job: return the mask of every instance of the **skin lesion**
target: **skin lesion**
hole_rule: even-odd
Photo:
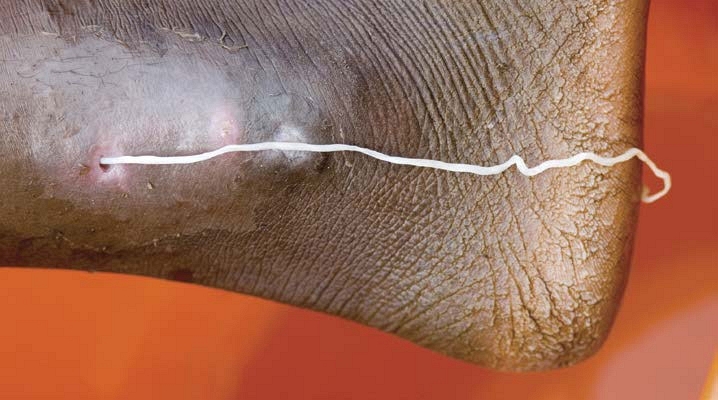
[[[19,74],[7,73],[13,80],[8,97],[16,100],[4,104],[5,113],[17,116],[7,130],[19,133],[29,154],[19,158],[12,154],[6,157],[24,165],[15,177],[33,181],[39,187],[36,192],[16,191],[17,201],[30,209],[42,209],[46,202],[64,202],[72,210],[55,219],[39,221],[39,231],[55,224],[67,232],[70,216],[88,213],[107,219],[106,223],[94,226],[92,237],[72,241],[80,243],[99,237],[124,238],[110,247],[142,249],[145,243],[158,240],[170,233],[195,234],[207,229],[237,232],[253,228],[254,208],[273,195],[276,184],[316,175],[323,156],[288,153],[251,154],[228,156],[205,165],[182,168],[102,166],[100,157],[136,153],[183,154],[214,149],[227,144],[275,140],[314,140],[313,135],[321,133],[324,119],[317,107],[301,94],[283,93],[262,73],[243,64],[242,60],[230,55],[228,60],[206,60],[202,53],[218,50],[210,45],[196,45],[167,39],[174,49],[160,56],[150,48],[139,47],[132,51],[117,43],[91,35],[78,35],[70,46],[63,38],[34,37],[23,39],[23,45],[18,47],[23,62],[11,66]],[[77,218],[75,225],[89,224],[86,218]],[[26,222],[18,219],[19,229],[28,229]]]
[[[151,154],[195,154],[231,143],[279,140],[354,144],[389,154],[492,166],[520,153],[529,165],[586,151],[612,156],[640,144],[642,53],[646,5],[642,2],[584,1],[569,5],[548,2],[424,2],[421,8],[410,2],[323,1],[257,3],[212,1],[219,25],[203,20],[192,1],[159,2],[149,11],[120,0],[96,3],[62,1],[68,12],[29,7],[30,23],[10,25],[0,18],[1,59],[24,59],[23,63],[0,62],[0,116],[9,122],[0,128],[11,144],[0,141],[0,185],[8,190],[0,209],[0,263],[122,272],[193,282],[265,297],[347,318],[385,330],[433,350],[489,367],[511,370],[545,369],[572,364],[594,353],[607,335],[625,284],[640,193],[638,162],[607,168],[588,163],[528,178],[512,170],[497,176],[478,177],[387,164],[355,154],[312,155],[275,153],[234,155],[193,166],[118,166],[100,170],[99,156]],[[190,30],[203,40],[190,40],[176,33]]]

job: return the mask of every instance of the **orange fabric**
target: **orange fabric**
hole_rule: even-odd
[[[646,123],[645,146],[649,155],[673,174],[675,187],[668,197],[642,208],[631,277],[616,325],[604,348],[594,357],[578,366],[559,371],[522,375],[491,372],[432,353],[395,338],[352,323],[240,295],[187,285],[138,278],[74,272],[0,269],[0,398],[63,399],[326,399],[350,398],[433,399],[527,398],[538,399],[695,399],[707,390],[711,362],[718,345],[718,226],[716,222],[718,126],[718,3],[713,0],[653,0],[651,8],[646,93]],[[645,173],[653,187],[660,184]]]

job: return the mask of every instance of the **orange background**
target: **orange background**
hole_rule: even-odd
[[[668,197],[642,208],[632,271],[621,311],[605,347],[594,357],[578,366],[555,372],[519,375],[493,372],[437,355],[385,334],[345,321],[245,296],[183,284],[132,277],[59,271],[0,269],[0,398],[127,399],[377,399],[441,399],[520,398],[547,399],[695,399],[700,395],[718,345],[718,226],[716,222],[718,106],[718,1],[654,0],[651,9],[647,66],[645,146],[649,155],[673,175],[675,187]],[[650,186],[661,184],[646,174]]]

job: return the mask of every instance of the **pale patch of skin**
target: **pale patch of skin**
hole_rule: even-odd
[[[261,188],[266,186],[264,175],[289,174],[315,167],[318,155],[243,154],[223,158],[197,168],[168,167],[151,171],[137,166],[102,166],[100,157],[131,153],[192,154],[231,144],[260,141],[282,136],[305,140],[318,140],[309,127],[284,128],[283,123],[306,119],[317,117],[297,107],[301,95],[276,94],[270,81],[255,70],[244,66],[239,58],[224,63],[206,54],[214,49],[209,43],[188,43],[168,33],[166,53],[159,54],[150,48],[128,48],[122,44],[90,34],[80,36],[70,45],[59,36],[37,35],[26,37],[14,56],[17,62],[0,64],[0,75],[17,76],[18,85],[11,87],[5,95],[18,99],[12,114],[21,116],[17,130],[39,133],[24,136],[29,154],[21,158],[23,164],[37,173],[42,199],[62,201],[92,213],[108,214],[121,221],[129,221],[138,215],[147,215],[145,223],[157,228],[143,240],[150,240],[177,225],[180,220],[192,220],[190,232],[211,229],[241,230],[252,225],[254,205],[263,202]],[[219,210],[230,213],[231,217],[219,220],[213,216]],[[261,99],[261,109],[256,107],[257,99]],[[230,58],[236,55],[224,52]]]
[[[308,132],[299,133],[299,128],[282,127],[276,132],[261,132],[261,125],[248,126],[245,105],[256,97],[258,88],[245,83],[230,80],[225,70],[199,57],[202,49],[194,48],[191,53],[172,47],[161,57],[130,51],[119,44],[88,36],[69,46],[59,38],[38,37],[26,47],[49,50],[19,54],[24,61],[17,71],[28,89],[32,92],[34,101],[44,101],[43,108],[48,115],[57,119],[43,136],[35,135],[30,138],[34,165],[51,173],[60,173],[55,177],[74,190],[78,182],[90,190],[120,188],[128,191],[129,171],[113,167],[114,172],[100,171],[98,157],[116,154],[164,151],[170,153],[196,153],[224,145],[256,141],[271,133],[275,138],[308,139]],[[74,181],[66,177],[67,166],[62,162],[86,165],[92,172],[77,175],[96,179]],[[264,102],[279,108],[283,104]],[[273,155],[267,154],[267,161],[276,159]]]
[[[208,132],[211,138],[216,139],[222,146],[227,145],[241,143],[247,140],[247,132],[245,131],[243,110],[240,108],[233,108],[226,102],[221,102],[215,106],[210,118]]]
[[[280,156],[293,166],[299,166],[304,163],[311,162],[314,158],[313,154],[311,153],[299,151],[283,151],[279,152],[270,152],[264,156],[269,157],[276,161]],[[302,129],[290,126],[281,126],[277,133],[274,135],[274,140],[278,142],[292,142],[307,143],[307,136]]]

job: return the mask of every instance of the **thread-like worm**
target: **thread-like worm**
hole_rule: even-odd
[[[451,172],[468,173],[485,176],[500,174],[515,164],[518,171],[529,177],[537,175],[547,170],[555,168],[563,168],[575,166],[584,161],[590,161],[605,166],[612,166],[629,160],[635,157],[645,163],[657,177],[663,180],[664,186],[662,190],[654,194],[650,194],[646,191],[642,196],[642,202],[651,203],[666,195],[671,187],[671,178],[669,173],[658,168],[654,162],[641,150],[637,148],[631,148],[620,155],[612,157],[605,157],[589,152],[583,152],[564,159],[554,159],[543,162],[533,167],[528,167],[523,159],[515,154],[503,163],[492,166],[483,166],[460,163],[452,163],[428,159],[412,158],[393,156],[369,149],[357,146],[344,144],[313,144],[297,142],[262,142],[260,143],[227,145],[216,150],[195,155],[183,156],[135,156],[101,157],[100,165],[133,164],[156,165],[187,164],[205,161],[224,154],[235,152],[288,151],[321,153],[336,152],[353,152],[360,153],[379,160],[394,164],[437,169]]]

